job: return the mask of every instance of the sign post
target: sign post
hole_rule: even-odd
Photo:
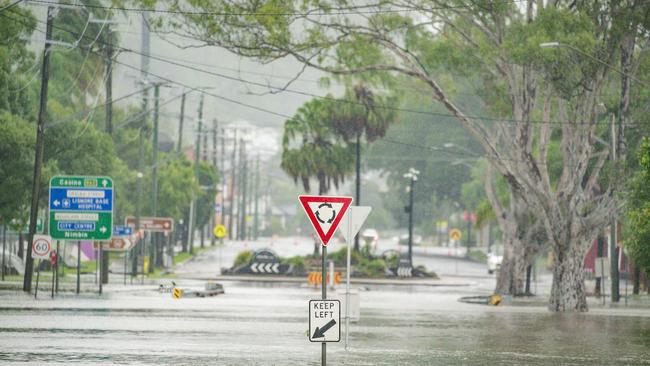
[[[327,245],[346,213],[348,208],[352,202],[352,197],[314,196],[300,195],[299,200],[313,227],[322,242],[322,259],[321,263],[322,279],[322,300],[320,303],[328,306],[337,300],[327,300],[326,267]],[[317,338],[322,338],[322,349],[321,362],[323,366],[326,366],[326,346],[327,342],[336,342],[341,341],[337,335],[336,340],[329,340],[326,336],[317,337],[318,331],[311,332],[311,314],[310,316],[310,342]],[[340,311],[338,311],[339,317],[339,323],[333,318],[319,329],[320,333],[325,333],[329,329],[336,326],[336,333],[340,335]],[[310,315],[313,310],[311,306],[313,301],[319,300],[310,300]],[[340,303],[338,307],[340,310]]]
[[[345,330],[345,347],[346,351],[349,351],[349,342],[350,302],[350,283],[351,261],[351,246],[353,243],[355,237],[373,208],[369,206],[353,206],[348,209],[347,217],[342,222],[340,226],[340,232],[346,240],[347,246],[347,259],[346,282],[346,286],[345,321],[346,325]]]
[[[49,260],[52,249],[52,237],[45,235],[34,235],[32,243],[31,257],[34,259],[39,259],[37,270],[36,286],[34,295],[35,299],[37,298],[39,282],[40,278],[40,270],[41,264],[43,259]]]

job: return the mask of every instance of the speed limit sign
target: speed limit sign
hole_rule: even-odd
[[[48,235],[34,235],[32,246],[32,258],[36,259],[49,260],[50,258],[50,253],[52,249],[52,238]]]

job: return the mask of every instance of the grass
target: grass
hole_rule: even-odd
[[[479,250],[473,250],[469,252],[468,257],[472,260],[481,263],[487,263],[487,255],[483,252]]]

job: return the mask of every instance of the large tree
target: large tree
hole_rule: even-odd
[[[309,192],[312,184],[311,180],[316,179],[318,186],[318,195],[325,195],[332,186],[337,187],[353,169],[354,155],[351,148],[343,143],[335,131],[332,124],[332,109],[330,103],[315,98],[303,105],[292,118],[285,122],[282,146],[281,168],[298,183],[300,181],[305,191]],[[315,243],[314,254],[318,253],[319,244]]]
[[[527,1],[523,2],[489,1],[382,1],[361,5],[348,1],[214,1],[188,0],[182,7],[194,7],[217,16],[185,14],[183,32],[210,45],[222,46],[238,54],[267,61],[291,56],[308,66],[336,74],[356,75],[370,72],[402,74],[428,86],[431,97],[439,102],[466,127],[483,148],[490,163],[507,182],[512,190],[541,221],[554,254],[553,280],[549,308],[555,311],[587,311],[582,259],[600,229],[609,221],[620,205],[613,193],[615,187],[613,179],[601,188],[600,174],[609,149],[596,143],[599,116],[597,107],[610,74],[609,64],[619,62],[622,46],[626,56],[633,57],[636,40],[643,35],[647,4],[642,1]],[[465,107],[456,103],[435,71],[441,67],[453,69],[480,80],[484,100],[493,106],[494,121],[467,114]],[[561,135],[563,173],[555,186],[551,184],[548,169],[548,146],[553,133]],[[538,44],[550,41],[562,42],[574,49],[542,50]],[[623,77],[622,101],[630,82]],[[619,143],[624,144],[624,128],[619,128]],[[624,69],[629,71],[628,58],[624,58]],[[627,108],[623,101],[618,108]],[[177,1],[172,7],[181,7]]]

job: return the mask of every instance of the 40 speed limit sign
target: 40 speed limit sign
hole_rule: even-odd
[[[33,239],[32,248],[32,258],[46,260],[50,260],[50,253],[52,249],[52,238],[48,235],[34,235]]]

